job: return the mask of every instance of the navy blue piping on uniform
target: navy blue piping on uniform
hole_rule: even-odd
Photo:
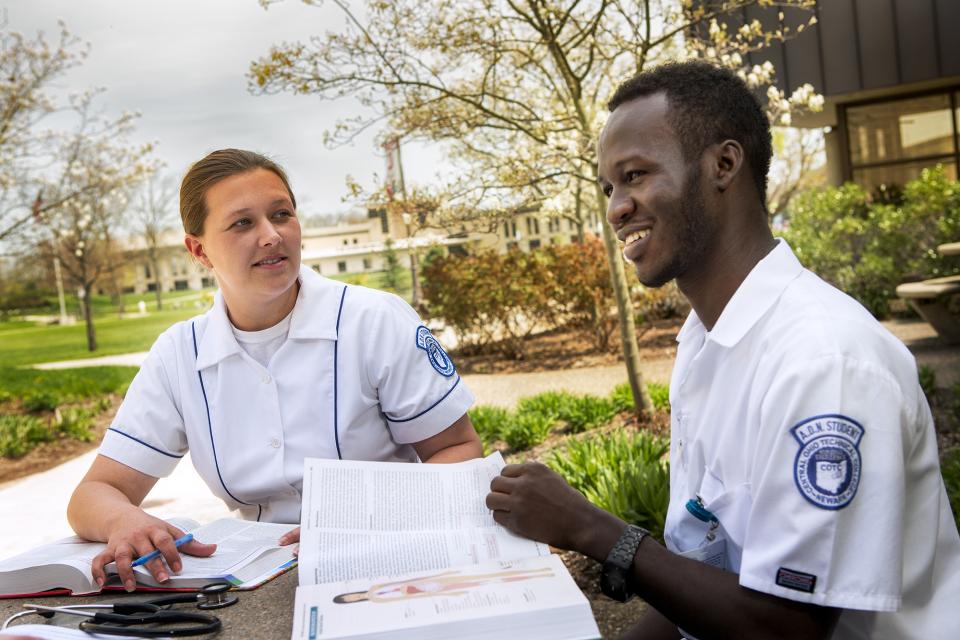
[[[240,500],[233,495],[226,486],[219,468],[214,439],[212,431],[212,423],[207,396],[202,378],[202,372],[198,369],[197,373],[203,395],[206,411],[210,440],[214,458],[215,466],[219,479],[225,491],[232,499],[241,504],[249,506],[254,506],[250,503],[247,503]],[[191,321],[191,327],[195,357],[198,358],[198,351],[195,330],[195,323]],[[257,521],[259,522],[262,514],[262,504],[256,504],[258,507]]]
[[[338,457],[341,461],[343,459],[339,442],[338,425],[338,413],[337,398],[338,394],[337,377],[337,371],[339,332],[340,321],[347,287],[344,286],[339,307],[335,330],[337,335],[334,344],[334,392],[333,396],[334,402],[334,429],[335,441]]]
[[[113,431],[147,447],[161,454],[172,458],[179,459],[183,457],[183,455],[177,455],[166,452],[158,448],[153,446],[146,442],[113,427],[109,427],[107,431]]]
[[[395,423],[399,423],[411,421],[416,419],[427,413],[446,399],[458,385],[461,380],[459,375],[455,383],[447,393],[442,396],[439,400],[423,411],[409,418],[403,419],[393,419],[387,416],[387,421]]]

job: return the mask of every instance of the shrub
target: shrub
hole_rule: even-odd
[[[942,457],[941,470],[946,490],[954,517],[959,528],[960,526],[960,448],[955,448],[945,452]]]
[[[537,413],[518,413],[513,416],[502,432],[502,438],[512,450],[516,451],[528,449],[541,443],[546,439],[555,421]]]
[[[658,411],[670,410],[669,389],[669,385],[654,382],[647,385],[648,392],[654,409]]]
[[[92,427],[93,425],[93,419],[98,412],[95,410],[87,410],[79,407],[66,409],[58,415],[58,419],[54,425],[58,432],[73,439],[88,442],[93,439]]]
[[[567,322],[587,333],[597,349],[606,350],[610,347],[610,340],[617,327],[617,319],[614,307],[614,297],[604,245],[600,239],[591,235],[586,238],[582,244],[552,245],[543,250],[551,266],[551,297]]]
[[[590,429],[605,425],[611,421],[618,411],[611,400],[588,395],[573,398],[573,400],[559,417],[566,422],[570,432],[577,433]]]
[[[25,410],[31,412],[52,411],[56,409],[61,400],[53,393],[46,391],[35,391],[25,396],[22,403]]]
[[[647,383],[647,388],[654,410],[659,411],[670,410],[669,397],[669,385],[655,382]],[[634,410],[633,394],[629,383],[623,383],[616,386],[611,394],[610,399],[617,411],[630,411]]]
[[[518,403],[516,409],[517,413],[537,414],[549,420],[553,423],[559,420],[564,416],[569,414],[571,406],[577,402],[577,397],[570,393],[562,391],[550,391],[521,399]]]
[[[924,393],[928,400],[932,399],[936,389],[936,374],[934,369],[926,365],[923,365],[918,368],[918,376],[920,385]]]
[[[626,521],[648,529],[657,539],[662,539],[665,519],[669,501],[669,466],[666,456],[670,448],[667,440],[647,433],[619,430],[608,434],[569,442],[564,450],[554,453],[546,463],[561,475],[576,489],[583,493],[591,503],[610,512]]]
[[[674,280],[660,287],[654,288],[638,285],[633,288],[632,295],[633,308],[639,323],[647,321],[683,316],[689,312],[690,306],[688,301],[678,288]]]
[[[477,405],[469,411],[470,418],[476,432],[486,446],[501,438],[502,431],[511,419],[510,414],[507,410],[500,407],[485,405]]]
[[[14,415],[0,414],[0,456],[8,458],[20,458],[40,443],[53,440],[54,434],[41,419],[30,415]]]
[[[960,189],[955,181],[949,180],[942,167],[922,170],[921,177],[907,184],[900,199],[889,202],[874,202],[862,188],[854,184],[808,191],[797,196],[790,205],[788,225],[783,234],[805,266],[858,300],[877,317],[888,314],[890,299],[895,298],[895,287],[905,280],[945,275],[951,272],[951,264],[936,252],[936,245],[960,238]]]

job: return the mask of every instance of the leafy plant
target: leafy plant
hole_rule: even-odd
[[[564,411],[559,417],[566,422],[570,432],[579,433],[609,423],[617,413],[616,407],[611,400],[594,396],[586,395],[576,397],[566,406]]]
[[[611,433],[584,439],[570,441],[562,451],[556,452],[546,461],[548,465],[563,476],[573,487],[585,495],[590,502],[629,522],[648,529],[658,540],[662,538],[669,498],[669,466],[666,456],[669,450],[669,441],[644,432],[630,432],[618,430]]]
[[[518,403],[515,411],[519,414],[536,414],[555,422],[569,413],[571,407],[577,401],[577,397],[569,392],[561,391],[549,391],[521,399]]]
[[[51,441],[54,437],[53,433],[43,421],[35,416],[29,415],[14,415],[0,414],[0,456],[8,458],[20,458],[40,443]]]
[[[652,382],[647,385],[653,407],[656,411],[670,410],[669,390],[669,385],[660,383]]]
[[[81,407],[67,408],[60,413],[57,420],[54,424],[58,432],[68,437],[85,442],[90,442],[93,438],[92,427],[93,423],[93,419],[97,414],[97,410],[88,410]]]
[[[918,368],[919,383],[925,395],[928,399],[932,398],[936,390],[936,375],[935,371],[931,366],[923,365]]]
[[[490,444],[495,441],[501,439],[501,434],[506,425],[511,421],[510,412],[503,408],[489,405],[477,405],[468,412],[472,423],[476,432],[485,445]]]
[[[941,462],[941,472],[954,517],[959,528],[960,526],[960,448],[955,448],[944,453]]]
[[[55,394],[48,391],[41,390],[32,392],[24,397],[22,403],[25,410],[30,412],[54,411],[60,403],[60,398]]]
[[[611,401],[618,412],[632,410],[634,409],[633,395],[632,390],[627,382],[616,386],[610,396]],[[646,386],[649,393],[654,410],[661,411],[670,409],[669,398],[669,385],[655,382],[651,382]]]
[[[503,439],[512,450],[525,450],[542,443],[549,434],[554,421],[542,415],[534,413],[519,413],[514,415],[502,432]]]

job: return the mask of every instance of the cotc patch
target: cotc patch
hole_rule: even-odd
[[[431,365],[437,372],[446,377],[452,376],[455,371],[452,361],[426,326],[420,325],[417,330],[416,337],[417,347],[424,350]]]
[[[852,501],[857,491],[861,475],[861,457],[858,446],[864,434],[864,427],[850,418],[837,414],[829,414],[809,418],[793,427],[790,431],[801,445],[796,457],[794,472],[796,485],[804,498],[817,507],[832,510],[842,509]]]

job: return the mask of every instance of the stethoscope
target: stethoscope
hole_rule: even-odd
[[[210,610],[230,606],[238,602],[238,597],[226,595],[232,585],[223,582],[206,585],[197,593],[175,594],[138,602],[122,602],[99,604],[70,605],[54,607],[30,603],[22,605],[26,610],[15,614],[6,620],[0,630],[6,630],[11,622],[21,617],[36,614],[48,619],[59,613],[87,618],[78,625],[81,630],[92,634],[133,636],[138,637],[169,637],[202,635],[218,632],[222,626],[220,619],[215,616],[203,613],[169,609],[171,605],[182,603],[197,603],[197,609]]]

